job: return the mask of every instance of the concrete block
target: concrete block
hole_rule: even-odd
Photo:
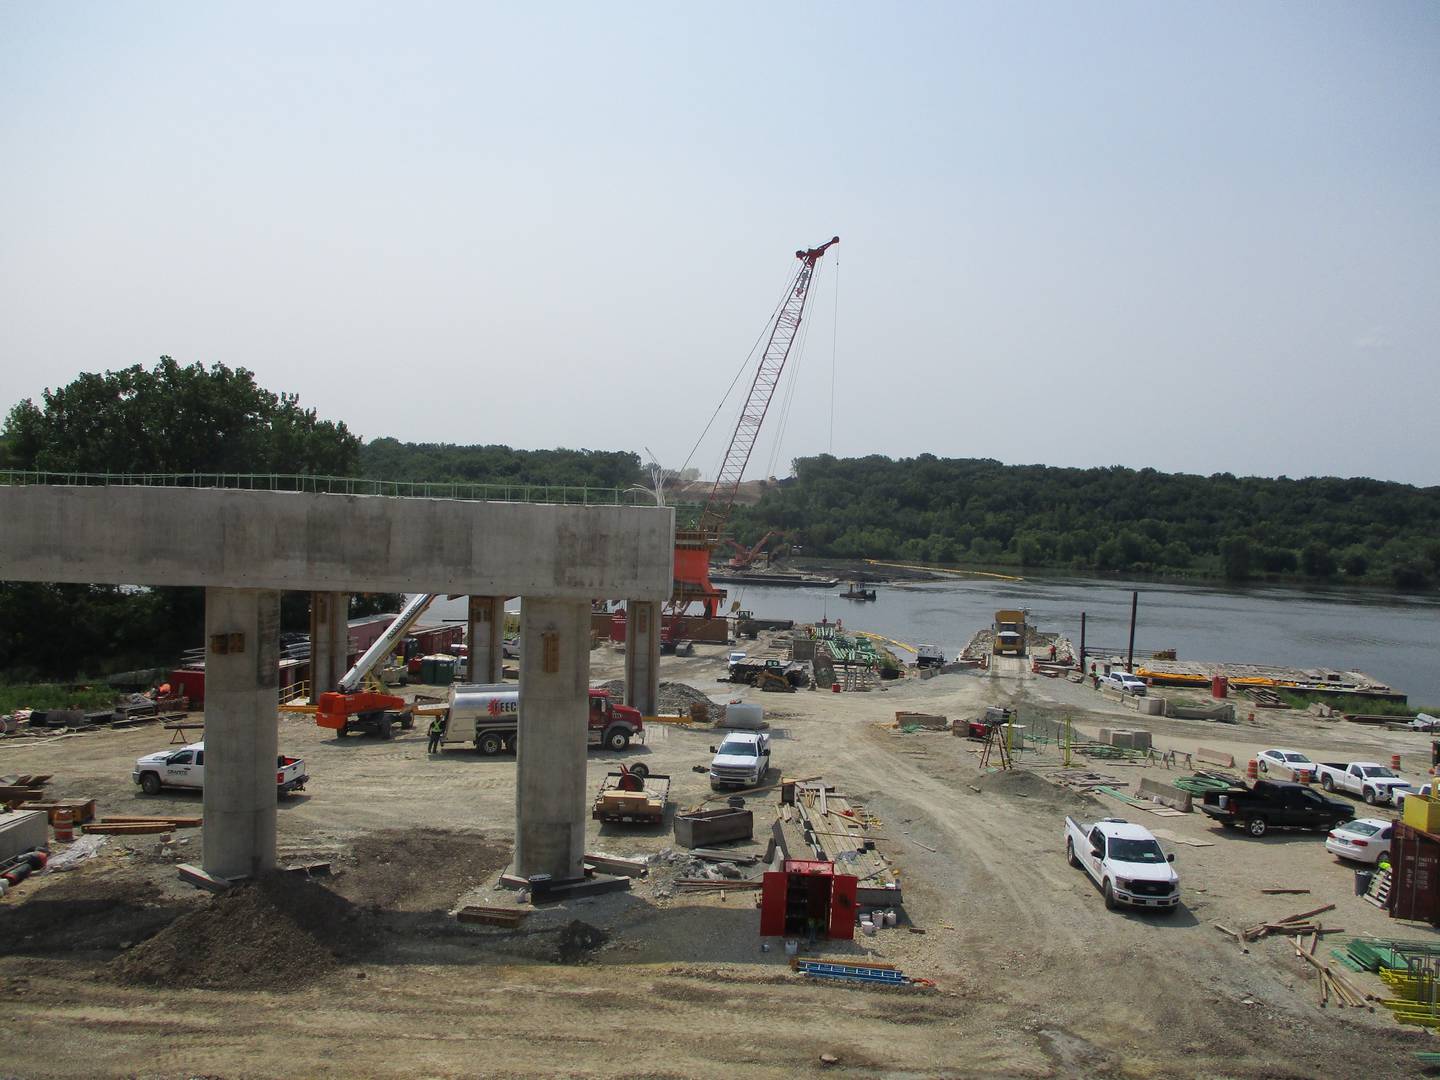
[[[1132,740],[1133,736],[1132,732],[1128,730],[1112,730],[1109,734],[1109,744],[1113,747],[1127,749],[1132,748],[1133,744]]]
[[[22,810],[0,815],[0,860],[4,860],[34,848],[46,846],[49,838],[47,812],[43,810]]]
[[[1140,784],[1140,796],[1157,799],[1161,804],[1189,813],[1192,809],[1192,797],[1190,793],[1166,783],[1142,777]]]
[[[1160,698],[1150,697],[1136,698],[1136,708],[1141,714],[1148,715],[1162,715],[1164,710],[1164,700]]]
[[[1140,730],[1134,730],[1130,732],[1131,742],[1131,748],[1139,750],[1147,750],[1151,748],[1152,742],[1152,737],[1150,731]]]

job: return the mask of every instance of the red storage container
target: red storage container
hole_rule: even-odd
[[[1228,695],[1228,677],[1221,675],[1216,675],[1212,677],[1211,686],[1211,692],[1213,697],[1219,699],[1225,699]]]
[[[1423,920],[1440,926],[1440,837],[1398,822],[1391,839],[1391,866],[1392,880],[1389,895],[1389,909],[1392,918]]]
[[[760,935],[802,938],[816,936],[839,940],[853,940],[856,920],[856,902],[859,881],[854,875],[836,875],[833,861],[786,860],[781,871],[767,872],[763,878]]]

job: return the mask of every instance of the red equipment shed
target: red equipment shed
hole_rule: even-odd
[[[837,940],[851,940],[854,936],[858,882],[856,876],[835,874],[835,863],[828,861],[786,860],[781,871],[766,872],[763,877],[760,930],[761,936],[802,937],[825,937]]]

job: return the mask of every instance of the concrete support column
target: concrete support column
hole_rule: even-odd
[[[505,619],[505,597],[483,596],[469,596],[468,603],[467,636],[469,681],[473,683],[495,683],[503,680],[503,646]]]
[[[518,724],[515,871],[520,877],[546,873],[557,879],[582,878],[587,804],[587,746],[590,604],[588,599],[527,599],[522,600],[521,621],[520,711]]]
[[[661,606],[659,602],[629,600],[627,604],[625,679],[626,704],[636,708],[644,715],[653,715],[657,712],[661,631]]]
[[[273,869],[276,862],[276,766],[278,750],[278,669],[280,593],[273,590],[206,588],[206,668],[203,865],[206,871],[218,877],[254,876]]]
[[[350,594],[341,592],[312,592],[310,606],[310,663],[311,703],[318,703],[320,694],[337,689],[340,679],[348,669],[348,618]]]

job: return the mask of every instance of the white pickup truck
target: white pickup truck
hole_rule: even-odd
[[[1327,792],[1341,791],[1360,797],[1369,805],[1394,802],[1396,794],[1410,790],[1410,784],[1389,768],[1378,763],[1359,761],[1346,764],[1336,763],[1319,763],[1316,767],[1316,779]]]
[[[1099,886],[1107,908],[1112,910],[1125,905],[1171,912],[1179,906],[1179,877],[1171,865],[1174,856],[1165,854],[1154,836],[1146,829],[1118,818],[1106,818],[1091,824],[1079,823],[1067,816],[1065,820],[1067,858],[1071,865],[1083,868]]]
[[[715,790],[728,786],[741,787],[757,787],[762,784],[770,765],[770,738],[768,734],[756,731],[729,732],[720,746],[710,748],[714,756],[709,769],[711,787]]]
[[[132,773],[132,779],[148,795],[158,794],[163,787],[203,789],[204,772],[204,742],[197,742],[176,751],[165,751],[138,758]],[[277,794],[283,796],[303,788],[308,779],[302,759],[279,754],[277,758],[276,773]]]

